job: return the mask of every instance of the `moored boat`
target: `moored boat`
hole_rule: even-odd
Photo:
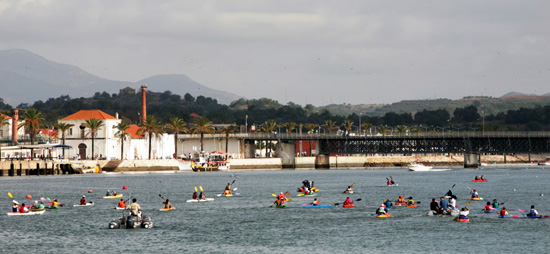
[[[426,166],[421,163],[411,163],[408,167],[410,171],[428,171],[432,170],[432,167],[430,166]]]

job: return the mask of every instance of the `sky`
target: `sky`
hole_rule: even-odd
[[[102,78],[134,82],[158,74],[184,74],[203,85],[249,98],[271,98],[283,104],[290,102],[320,106],[331,104],[367,104],[390,103],[405,100],[444,98],[459,99],[465,96],[499,96],[512,91],[538,95],[550,92],[550,1],[508,0],[460,1],[393,1],[251,0],[211,1],[165,0],[97,0],[75,1],[35,0],[0,0],[0,49],[21,48],[40,55],[51,61],[73,65]],[[154,92],[154,84],[147,84]]]

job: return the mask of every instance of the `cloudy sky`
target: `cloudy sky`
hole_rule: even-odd
[[[184,74],[206,86],[251,98],[270,97],[284,104],[290,101],[303,105],[307,103],[317,105],[348,103],[354,104],[389,103],[402,100],[443,98],[456,99],[471,95],[500,96],[511,91],[538,94],[550,93],[550,1],[491,1],[361,1],[281,0],[273,1],[251,0],[204,1],[98,0],[75,1],[33,0],[0,0],[0,49],[23,48],[55,62],[74,65],[103,78],[127,81],[137,81],[156,74]],[[147,85],[154,91],[154,84]]]

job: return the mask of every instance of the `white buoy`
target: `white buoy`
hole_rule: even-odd
[[[516,191],[516,189],[513,189],[513,191]]]
[[[540,194],[540,196],[544,196],[544,194]]]

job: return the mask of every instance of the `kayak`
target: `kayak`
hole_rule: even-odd
[[[355,192],[352,190],[348,190],[344,191],[344,194],[352,194]]]
[[[385,213],[387,214],[379,214],[375,217],[380,218],[386,218],[391,217],[391,214],[389,213]]]
[[[469,222],[469,219],[458,219],[459,222]]]
[[[494,210],[483,210],[484,213],[493,213]]]
[[[281,204],[283,205],[275,205],[275,208],[286,208],[287,207],[286,204]]]
[[[498,218],[509,218],[509,216],[508,215],[504,215],[503,217],[503,215],[499,215]]]
[[[220,193],[215,195],[219,197],[222,196],[227,197],[231,197],[240,195],[240,193],[236,193],[227,195],[222,194],[224,193]]]
[[[471,197],[471,200],[477,201],[482,200],[484,199],[481,197]]]
[[[409,205],[409,204],[405,206],[407,207],[411,207],[412,208],[417,207],[417,204],[411,204]]]
[[[177,209],[174,207],[170,207],[172,208],[162,208],[158,210],[160,211],[169,211]]]
[[[387,187],[396,187],[400,185],[398,184],[389,184],[391,185],[387,185]]]
[[[487,182],[487,179],[482,179],[484,180],[479,179],[481,180],[474,180],[476,179],[472,180],[472,182]]]
[[[312,190],[310,191],[317,192],[320,190],[314,187],[310,189]],[[304,191],[302,187],[299,187],[297,191],[298,192],[303,192]]]
[[[125,210],[130,208],[128,207],[116,207],[113,209],[120,210]]]
[[[53,207],[49,206],[51,207],[44,207],[47,209],[61,209],[58,207]]]
[[[123,194],[116,194],[118,195],[110,196],[103,196],[103,198],[107,199],[112,198],[110,199],[115,198],[122,198],[123,196]]]
[[[537,216],[533,216],[525,214],[524,215],[525,217],[533,219],[542,218],[542,215]]]
[[[344,208],[350,208],[354,207],[354,204],[349,204],[347,205],[343,205]]]
[[[313,193],[309,194],[299,193],[301,194],[297,194],[298,197],[307,196],[314,196],[317,194]]]
[[[92,206],[95,204],[93,202],[89,202],[84,205],[76,204],[73,205],[73,207],[83,207],[88,206]]]
[[[39,211],[30,211],[26,213],[14,212],[8,212],[7,215],[10,216],[15,216],[24,215],[22,216],[29,215],[39,215],[44,213],[45,211],[46,210],[41,210]]]
[[[205,202],[214,201],[214,198],[206,198],[205,200],[201,200],[191,199],[186,201],[186,202],[191,203]]]
[[[406,206],[407,204],[407,202],[397,202],[393,205],[398,206]]]
[[[330,208],[333,206],[329,205],[315,205],[317,206],[309,205],[305,205],[301,207],[306,208]]]

